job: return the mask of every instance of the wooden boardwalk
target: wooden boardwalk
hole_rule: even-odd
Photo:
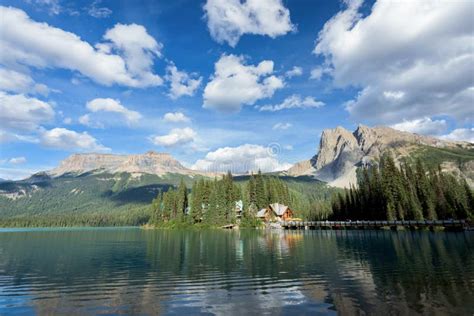
[[[409,221],[287,221],[281,222],[282,228],[287,229],[384,229],[388,228],[393,229],[407,228],[408,229],[419,229],[426,228],[430,229],[461,230],[469,229],[469,226],[465,220],[421,220],[419,221],[411,220]]]

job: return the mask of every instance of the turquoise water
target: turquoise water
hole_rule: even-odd
[[[269,232],[249,230],[235,231],[179,231],[145,230],[134,228],[83,228],[79,229],[0,229],[0,315],[18,314],[59,315],[126,314],[155,315],[211,314],[242,315],[299,315],[338,314],[349,315],[365,313],[374,315],[393,314],[437,314],[470,315],[474,314],[474,236],[472,232],[454,233],[364,231],[307,231]]]

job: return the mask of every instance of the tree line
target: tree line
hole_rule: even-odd
[[[307,196],[291,190],[283,180],[275,176],[263,175],[260,171],[256,174],[252,174],[246,182],[236,182],[230,172],[222,177],[211,180],[202,178],[194,182],[190,192],[182,180],[177,188],[172,188],[165,192],[160,192],[152,202],[152,213],[150,221],[151,225],[160,225],[168,223],[175,223],[198,224],[214,226],[236,223],[237,219],[236,207],[241,207],[241,226],[258,226],[260,222],[256,217],[258,210],[265,208],[272,203],[279,203],[290,206],[295,211],[297,216],[303,217],[320,215],[320,210],[324,209],[327,213],[331,206],[323,202],[310,200]]]
[[[474,213],[474,196],[472,190],[464,179],[460,180],[450,174],[442,172],[440,167],[436,169],[428,168],[418,159],[413,166],[406,161],[397,167],[394,160],[390,155],[385,154],[378,165],[360,168],[358,172],[357,188],[353,187],[346,189],[344,193],[340,193],[333,197],[331,218],[337,220],[410,220],[461,219],[472,218]]]

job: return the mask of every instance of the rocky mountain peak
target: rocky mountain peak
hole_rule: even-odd
[[[321,136],[318,153],[312,159],[298,163],[288,170],[287,174],[295,176],[302,175],[311,175],[334,186],[346,187],[350,184],[356,184],[356,171],[357,167],[377,162],[383,153],[390,152],[399,160],[424,147],[453,149],[466,148],[472,149],[474,145],[461,142],[450,142],[426,136],[400,131],[384,126],[370,127],[360,124],[353,133],[342,127],[324,130]]]
[[[344,128],[339,126],[334,129],[328,129],[323,131],[320,141],[319,152],[315,161],[315,167],[319,169],[325,166],[329,163],[333,161],[344,152],[349,152],[354,150],[359,147],[356,139],[352,133]]]
[[[62,161],[58,167],[50,171],[51,176],[59,176],[68,173],[77,173],[79,174],[92,171],[97,172],[102,172],[115,173],[119,172],[138,173],[146,173],[160,175],[168,173],[189,174],[196,174],[197,172],[186,168],[178,161],[168,153],[160,153],[153,151],[149,151],[144,154],[121,155],[88,153],[84,154],[74,154]]]

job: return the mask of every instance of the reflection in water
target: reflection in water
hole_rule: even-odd
[[[474,233],[391,232],[375,231],[300,231],[270,232],[250,230],[234,231],[160,231],[115,228],[111,229],[68,229],[0,231],[0,313],[75,314],[125,313],[132,314],[193,314],[202,313],[225,314],[329,314],[333,313],[350,314],[364,313],[373,314],[472,314],[474,310]]]

